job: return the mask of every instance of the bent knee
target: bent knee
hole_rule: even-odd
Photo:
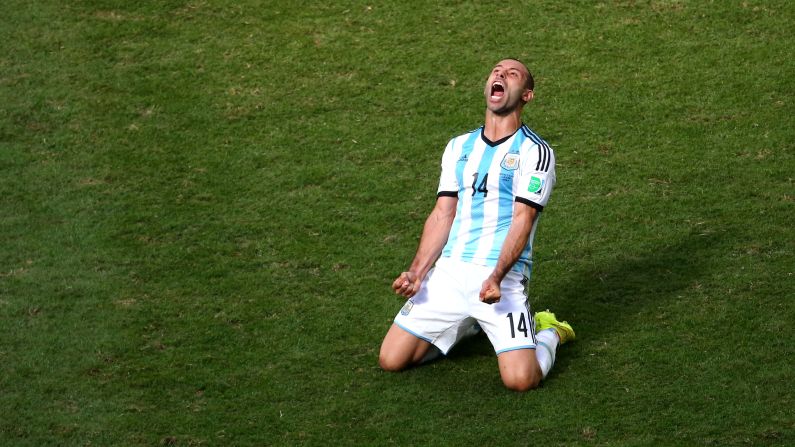
[[[398,372],[406,369],[408,364],[405,360],[393,355],[389,355],[382,352],[379,356],[379,366],[382,370],[390,372]]]
[[[531,372],[526,374],[517,374],[507,377],[503,376],[502,379],[505,387],[510,390],[519,392],[523,392],[535,389],[541,384],[541,375],[534,372]]]

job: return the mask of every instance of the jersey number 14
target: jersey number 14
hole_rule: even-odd
[[[487,185],[488,173],[485,175],[479,185],[478,184],[479,173],[475,172],[473,175],[472,192],[472,196],[479,192],[483,193],[483,196],[486,197],[488,192]]]

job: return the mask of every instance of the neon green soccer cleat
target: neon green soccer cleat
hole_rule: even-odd
[[[536,328],[537,332],[550,328],[553,328],[557,333],[560,339],[560,343],[561,345],[567,342],[575,339],[575,333],[572,327],[566,321],[560,322],[556,319],[555,314],[547,310],[546,311],[538,312],[535,315]]]

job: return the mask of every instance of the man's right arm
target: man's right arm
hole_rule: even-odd
[[[417,252],[408,271],[402,273],[395,281],[392,286],[396,293],[409,299],[416,294],[424,278],[441,254],[442,250],[448,239],[454,218],[458,199],[454,197],[442,195],[438,197],[435,205],[425,223]]]

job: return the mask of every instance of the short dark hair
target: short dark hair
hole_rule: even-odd
[[[526,64],[522,61],[520,59],[514,58],[509,57],[508,60],[513,60],[520,63],[524,66],[527,71],[528,75],[526,82],[526,88],[530,90],[534,90],[534,79],[532,74]]]

